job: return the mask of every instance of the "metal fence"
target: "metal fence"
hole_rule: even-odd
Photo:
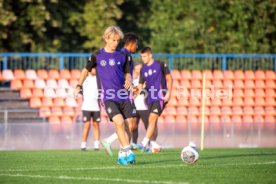
[[[276,54],[154,54],[154,58],[162,61],[166,62],[170,69],[176,69],[180,70],[184,69],[193,70],[217,70],[215,69],[224,70],[235,70],[239,69],[244,70],[272,70],[276,71]],[[89,53],[0,53],[0,70],[9,69],[13,70],[16,69],[44,69],[48,70],[53,69],[82,69],[87,61],[87,59],[90,55]],[[135,62],[141,62],[139,54],[134,54],[133,57]]]

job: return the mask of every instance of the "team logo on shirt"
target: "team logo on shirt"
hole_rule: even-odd
[[[114,66],[115,64],[115,60],[113,59],[109,59],[109,64],[110,66]]]
[[[100,65],[104,67],[105,65],[106,67],[106,61],[105,60],[101,60],[100,63]]]
[[[144,73],[145,77],[149,76],[148,75],[147,72]]]
[[[153,70],[153,73],[156,73],[156,70]]]
[[[107,110],[108,113],[110,114],[112,111],[113,110],[109,107]]]
[[[152,73],[152,71],[153,70],[149,69],[148,73],[151,77]]]
[[[121,63],[120,60],[117,64],[118,65],[122,64]]]

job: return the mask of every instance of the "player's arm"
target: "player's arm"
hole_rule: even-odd
[[[165,76],[166,80],[166,84],[167,84],[168,91],[164,99],[165,102],[168,102],[171,96],[172,90],[172,86],[173,82],[172,77],[170,73],[170,71],[166,64],[163,63],[162,70],[164,71],[162,71]]]
[[[129,59],[128,58],[126,55],[126,61],[124,67],[125,79],[125,83],[124,85],[125,89],[129,89],[132,88],[132,78],[130,72],[130,62],[133,62]]]
[[[86,66],[84,67],[82,71],[77,85],[74,91],[74,95],[76,99],[77,97],[77,96],[81,90],[82,89],[82,85],[84,81],[88,75],[88,71],[89,73],[92,69],[92,68],[96,67],[96,58],[93,54],[89,59]]]
[[[145,81],[145,80],[142,75],[142,71],[141,69],[139,79],[138,90],[135,96],[133,97],[136,98],[136,96],[140,94],[142,91],[144,87]]]

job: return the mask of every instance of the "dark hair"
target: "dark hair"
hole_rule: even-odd
[[[142,55],[144,53],[149,53],[147,52],[152,53],[152,49],[149,47],[145,47],[145,48],[141,50]]]
[[[127,44],[132,43],[138,41],[138,36],[133,32],[127,32],[129,33],[125,33],[123,41],[124,43],[124,45],[129,45]]]

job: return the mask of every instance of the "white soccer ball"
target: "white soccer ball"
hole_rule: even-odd
[[[181,153],[181,157],[182,161],[188,164],[192,164],[196,163],[199,158],[199,154],[195,145],[190,143],[190,144],[182,149]]]

